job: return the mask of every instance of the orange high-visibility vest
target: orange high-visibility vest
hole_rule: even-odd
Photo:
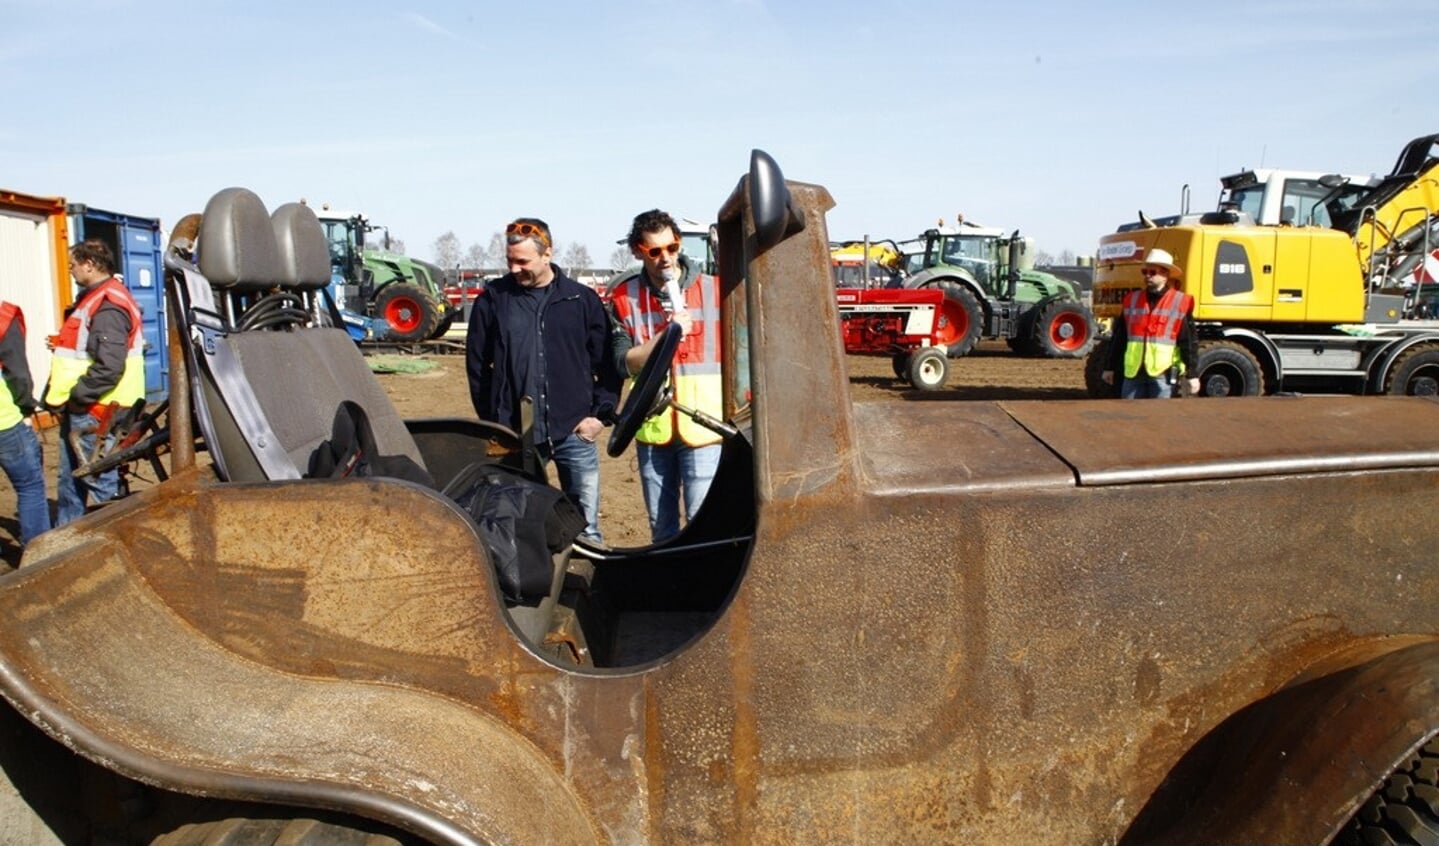
[[[680,343],[671,372],[671,384],[676,402],[717,417],[723,417],[720,328],[720,291],[717,277],[700,274],[684,292],[685,306],[693,321],[693,329]],[[641,272],[621,282],[614,292],[613,301],[617,315],[636,344],[643,344],[662,331],[670,321],[662,303],[645,281]],[[715,432],[697,424],[688,416],[670,408],[644,422],[636,435],[636,440],[651,445],[670,444],[677,435],[684,444],[695,447],[717,443],[722,439]]]
[[[1193,308],[1193,297],[1170,287],[1161,297],[1151,310],[1146,291],[1142,288],[1130,292],[1123,301],[1123,314],[1127,335],[1127,342],[1124,358],[1124,377],[1133,378],[1139,374],[1141,366],[1148,375],[1158,377],[1175,364],[1177,356],[1177,342],[1184,318]]]
[[[93,315],[103,303],[109,302],[125,310],[131,321],[125,364],[121,377],[115,386],[100,397],[94,405],[98,406],[113,402],[129,407],[145,396],[144,367],[144,347],[141,312],[130,293],[118,279],[111,277],[103,282],[86,289],[55,337],[49,379],[45,394],[46,404],[53,406],[64,405],[69,399],[71,391],[93,363],[87,349]]]

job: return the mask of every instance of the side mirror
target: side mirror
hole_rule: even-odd
[[[1318,181],[1321,186],[1330,190],[1348,184],[1349,180],[1348,178],[1339,174],[1325,174],[1320,177]]]
[[[784,181],[783,175],[773,158],[763,151],[755,149],[752,153],[749,177],[749,198],[754,217],[757,245],[761,251],[771,248],[789,236],[803,230],[804,218],[794,212],[792,198]]]

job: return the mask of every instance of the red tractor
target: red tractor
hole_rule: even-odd
[[[846,353],[891,356],[895,375],[923,392],[943,389],[948,373],[947,355],[941,339],[937,337],[945,295],[941,289],[837,288],[836,295]]]

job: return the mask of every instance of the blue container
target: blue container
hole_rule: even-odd
[[[119,272],[142,312],[142,332],[145,343],[145,375],[148,404],[154,404],[168,396],[169,364],[167,308],[163,280],[161,229],[159,220],[93,209],[81,204],[71,204],[66,207],[70,218],[70,234],[73,242],[94,238],[106,242],[115,254]]]

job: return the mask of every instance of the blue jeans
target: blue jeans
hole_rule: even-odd
[[[1153,377],[1141,373],[1132,378],[1124,378],[1121,387],[1121,399],[1171,398],[1173,394],[1173,387],[1165,376]]]
[[[83,479],[73,477],[72,470],[89,458],[95,447],[98,420],[91,414],[72,414],[67,412],[61,415],[60,431],[59,472],[57,487],[57,510],[55,526],[62,526],[84,515],[88,503],[99,504],[115,498],[118,488],[118,469],[113,469],[99,475]],[[81,432],[80,441],[84,456],[73,456],[69,441],[70,431]],[[114,436],[110,433],[106,437],[105,450],[113,447]]]
[[[697,448],[675,443],[659,446],[636,442],[636,447],[643,494],[649,517],[653,543],[660,543],[679,534],[679,504],[682,491],[685,505],[686,521],[693,520],[705,498],[718,467],[722,449],[721,443]]]
[[[545,458],[553,460],[559,479],[560,488],[579,508],[586,522],[586,528],[580,536],[597,543],[604,542],[598,525],[599,515],[599,460],[597,443],[584,440],[572,432],[567,438],[553,444]]]
[[[51,528],[49,508],[46,498],[42,449],[38,438],[32,428],[23,422],[0,432],[0,466],[9,479],[17,495],[21,545],[28,544],[34,537]]]

